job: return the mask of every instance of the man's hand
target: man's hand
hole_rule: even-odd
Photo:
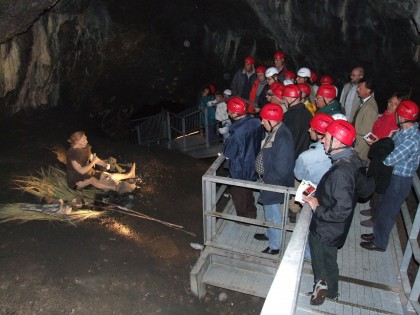
[[[318,207],[320,205],[317,198],[312,196],[303,196],[302,199],[309,204],[313,212],[315,212],[316,207]]]

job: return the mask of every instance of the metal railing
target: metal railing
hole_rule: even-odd
[[[311,211],[309,206],[305,205],[302,210],[300,217],[296,225],[291,239],[287,247],[282,260],[263,307],[261,314],[266,315],[276,314],[280,308],[283,314],[294,314],[295,312],[303,263],[304,250],[307,240],[308,229],[311,217]],[[400,263],[400,276],[403,288],[400,293],[401,302],[407,313],[420,313],[420,306],[418,301],[420,294],[420,279],[418,269],[416,275],[413,285],[411,285],[408,275],[408,270],[412,258],[418,265],[420,262],[420,250],[418,240],[420,229],[420,204],[417,204],[416,214],[413,223],[411,220],[406,202],[401,207],[403,219],[409,238],[407,243],[402,261]],[[413,179],[413,185],[418,203],[420,196],[420,183],[419,178],[416,174]],[[395,245],[399,248],[399,243]]]
[[[281,256],[281,262],[265,301],[261,314],[265,315],[278,314],[280,309],[282,314],[295,314],[297,303],[305,250],[312,213],[310,208],[306,203],[302,209],[299,219],[295,226],[290,240],[286,248],[282,244],[281,248],[285,248]],[[203,224],[205,245],[209,245],[216,235],[218,226],[217,218],[224,219],[268,227],[282,228],[282,242],[285,242],[286,225],[284,220],[282,226],[247,218],[216,212],[216,206],[228,185],[233,185],[255,189],[273,191],[285,193],[285,206],[282,210],[283,218],[287,218],[286,213],[288,196],[296,193],[295,188],[291,188],[233,179],[216,175],[225,158],[223,155],[218,157],[202,178],[203,200]],[[407,314],[420,314],[419,298],[420,294],[420,279],[418,269],[413,284],[410,283],[408,272],[413,260],[420,265],[420,249],[418,241],[420,230],[420,181],[416,174],[413,179],[413,186],[417,203],[415,219],[411,220],[406,202],[401,208],[404,223],[407,231],[408,241],[403,256],[398,254],[398,248],[396,249],[402,286],[400,293],[401,302]],[[221,185],[218,190],[216,184]],[[399,243],[394,245],[398,247]]]
[[[202,178],[203,200],[203,218],[204,240],[204,245],[210,245],[216,236],[221,222],[216,220],[219,218],[232,221],[266,227],[272,227],[281,229],[282,233],[281,251],[280,258],[285,248],[286,235],[287,227],[286,228],[287,219],[288,203],[291,195],[295,195],[296,191],[295,187],[288,187],[273,185],[230,178],[223,176],[218,176],[216,173],[223,163],[225,158],[222,154],[215,161]],[[283,193],[285,201],[281,209],[282,213],[283,221],[281,225],[265,221],[238,216],[221,212],[217,212],[216,206],[221,197],[222,197],[227,185],[245,187],[259,191],[263,190]],[[221,185],[217,190],[217,184]]]
[[[188,146],[187,140],[187,136],[195,132],[204,132],[206,139],[206,148],[210,146],[208,135],[209,126],[206,124],[203,125],[202,121],[207,122],[208,112],[208,108],[200,109],[196,107],[189,108],[177,114],[167,111],[163,111],[155,115],[143,118],[137,119],[131,121],[131,130],[135,133],[136,137],[137,143],[141,145],[159,144],[163,141],[167,141],[169,149],[174,145],[173,139],[178,138],[182,138],[182,145],[181,149],[186,150]]]
[[[414,311],[418,314],[420,314],[420,306],[419,302],[420,292],[420,284],[419,269],[417,269],[415,279],[412,286],[407,272],[410,266],[411,260],[415,261],[418,266],[420,263],[420,251],[418,239],[420,231],[420,206],[419,202],[420,198],[420,181],[418,175],[416,174],[413,179],[413,186],[417,201],[416,214],[413,221],[411,219],[408,208],[406,203],[404,203],[401,209],[404,223],[406,228],[408,239],[403,258],[400,264],[400,272],[404,296],[402,297],[407,299],[407,303],[405,304],[407,312],[412,312]]]

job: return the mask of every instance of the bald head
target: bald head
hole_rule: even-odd
[[[364,77],[364,69],[361,67],[357,67],[353,69],[350,76],[351,82],[352,84],[356,84],[358,83],[360,79]]]

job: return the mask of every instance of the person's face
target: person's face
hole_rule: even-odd
[[[252,70],[252,66],[254,65],[247,63],[245,63],[244,66],[244,68],[246,72],[251,72]]]
[[[322,141],[322,142],[324,146],[324,150],[327,154],[329,149],[330,148],[331,140],[331,135],[328,131],[325,135],[325,136]]]
[[[275,82],[276,82],[275,78],[273,77],[267,77],[266,79],[268,84],[270,85],[274,83]]]
[[[364,99],[370,96],[371,94],[371,90],[366,87],[366,83],[364,82],[362,82],[358,84],[357,90],[358,96],[362,99]]]
[[[258,73],[257,76],[257,80],[258,78],[259,82],[264,82],[265,81],[265,77],[264,73]]]
[[[272,103],[276,104],[281,105],[282,101],[283,100],[279,98],[274,95],[272,96],[271,97],[269,101]]]
[[[353,70],[350,75],[351,83],[354,84],[358,83],[358,81],[364,76],[362,76],[360,71],[356,69],[353,69]]]
[[[275,66],[277,69],[285,67],[284,66],[284,59],[280,59],[282,58],[278,59],[274,59],[274,62]]]
[[[222,101],[223,97],[222,95],[216,95],[215,98],[217,102],[218,100],[218,102]]]
[[[209,93],[209,89],[208,88],[204,88],[202,95],[205,96],[207,96]]]
[[[320,108],[322,108],[326,106],[325,98],[317,94],[315,98],[315,102],[317,107]]]
[[[304,77],[297,76],[296,81],[297,84],[302,83],[306,83],[306,81]]]
[[[318,137],[316,132],[310,127],[308,130],[308,131],[310,135],[311,140],[314,141],[318,141]]]
[[[264,119],[262,119],[262,124],[267,132],[271,132],[271,127],[268,120]]]
[[[86,135],[84,135],[77,141],[76,145],[81,148],[85,148],[88,143]]]
[[[394,113],[400,102],[400,101],[395,95],[388,100],[387,107],[387,111],[389,114]]]

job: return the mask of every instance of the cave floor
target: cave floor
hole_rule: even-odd
[[[67,146],[66,140],[71,133],[77,130],[85,130],[94,151],[101,157],[115,156],[120,162],[137,162],[137,174],[143,179],[139,189],[134,192],[130,208],[147,215],[182,226],[189,234],[158,223],[115,213],[96,219],[88,220],[74,227],[51,221],[19,223],[13,222],[0,224],[1,241],[0,252],[0,314],[260,314],[264,299],[210,286],[207,293],[201,301],[191,294],[189,274],[200,253],[191,247],[190,243],[202,243],[202,222],[201,177],[214,160],[197,160],[177,152],[159,148],[137,146],[126,141],[111,140],[98,131],[94,122],[89,119],[82,119],[63,109],[52,110],[22,113],[1,121],[0,194],[0,203],[39,202],[36,198],[14,189],[13,179],[17,176],[33,175],[43,167],[54,165],[62,167],[50,149],[55,145]]]

